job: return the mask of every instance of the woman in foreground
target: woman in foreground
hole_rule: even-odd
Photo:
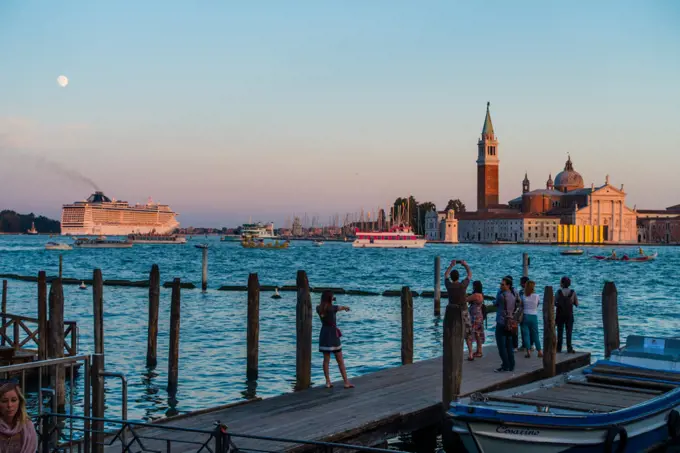
[[[27,415],[25,399],[18,384],[15,380],[0,380],[0,453],[35,453],[37,450],[37,435],[33,424]]]
[[[335,298],[332,292],[327,290],[322,293],[321,297],[321,301],[316,310],[322,322],[322,325],[319,338],[319,351],[324,354],[323,369],[327,388],[333,387],[329,374],[330,354],[334,353],[346,389],[355,387],[347,378],[346,370],[342,353],[342,348],[340,338],[342,335],[336,324],[336,313],[339,311],[350,311],[349,307],[334,305]]]

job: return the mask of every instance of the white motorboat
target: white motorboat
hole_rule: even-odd
[[[52,250],[61,251],[72,250],[72,246],[69,245],[69,244],[53,242],[48,242],[45,246],[46,251],[47,250]]]
[[[37,235],[38,233],[37,228],[36,230],[35,225],[33,221],[31,227],[29,230],[27,230],[26,234],[33,235]]]
[[[609,360],[599,360],[594,364],[562,376],[507,390],[473,395],[452,404],[446,418],[448,431],[458,435],[469,453],[546,452],[648,452],[680,437],[680,339],[651,337],[633,335],[628,337],[625,346],[613,352]]]
[[[314,240],[313,242],[313,246],[315,246],[319,247],[324,245],[324,242],[320,240]]]

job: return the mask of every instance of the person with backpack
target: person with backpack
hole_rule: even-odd
[[[473,281],[473,293],[466,299],[469,304],[469,312],[471,324],[471,330],[469,338],[466,338],[471,357],[472,355],[472,345],[473,339],[476,343],[477,347],[473,357],[478,358],[483,357],[482,347],[485,341],[484,322],[486,318],[486,313],[483,295],[483,287],[481,281]]]
[[[513,336],[517,335],[518,327],[518,323],[515,317],[516,308],[518,305],[518,298],[515,292],[512,291],[512,282],[508,277],[504,277],[500,284],[500,290],[496,299],[496,320],[495,337],[498,350],[502,363],[500,368],[493,370],[496,372],[510,372],[514,371],[515,365],[515,361],[513,343]]]
[[[574,290],[569,288],[572,283],[568,276],[563,276],[560,282],[561,289],[557,291],[556,308],[556,322],[558,334],[557,341],[557,352],[561,352],[563,341],[563,334],[566,329],[567,353],[576,353],[572,346],[572,336],[574,320],[573,307],[578,305],[578,299]]]

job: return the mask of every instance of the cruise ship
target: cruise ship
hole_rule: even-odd
[[[157,234],[167,234],[172,232],[180,225],[176,218],[177,214],[169,206],[155,203],[151,199],[145,204],[130,205],[127,201],[120,201],[109,199],[102,191],[97,191],[84,201],[78,201],[63,206],[61,220],[61,235],[93,235],[126,236],[133,233],[146,234],[153,232]]]

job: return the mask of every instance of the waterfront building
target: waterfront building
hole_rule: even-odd
[[[637,228],[638,242],[645,243],[655,243],[680,244],[680,204],[666,208],[665,210],[637,210]]]
[[[86,200],[63,205],[61,219],[61,235],[122,235],[126,236],[133,233],[148,234],[153,232],[157,234],[169,234],[179,227],[179,223],[176,218],[177,214],[167,205],[155,203],[150,199],[146,204],[139,204],[131,205],[125,201],[112,200],[106,196],[101,191],[97,191]]]
[[[450,209],[447,211],[437,211],[434,209],[425,214],[425,238],[429,241],[435,241],[453,243],[458,242],[458,221],[454,210]]]
[[[608,242],[629,243],[637,241],[636,212],[625,204],[626,195],[621,184],[620,189],[611,185],[608,176],[602,186],[585,188],[583,177],[576,171],[569,156],[562,171],[557,174],[554,181],[550,174],[544,188],[533,190],[527,173],[522,181],[522,194],[505,204],[499,204],[498,182],[499,166],[498,139],[494,132],[488,103],[481,137],[478,142],[477,212],[459,213],[459,241],[464,242],[486,242],[501,241],[524,242],[597,243]]]

